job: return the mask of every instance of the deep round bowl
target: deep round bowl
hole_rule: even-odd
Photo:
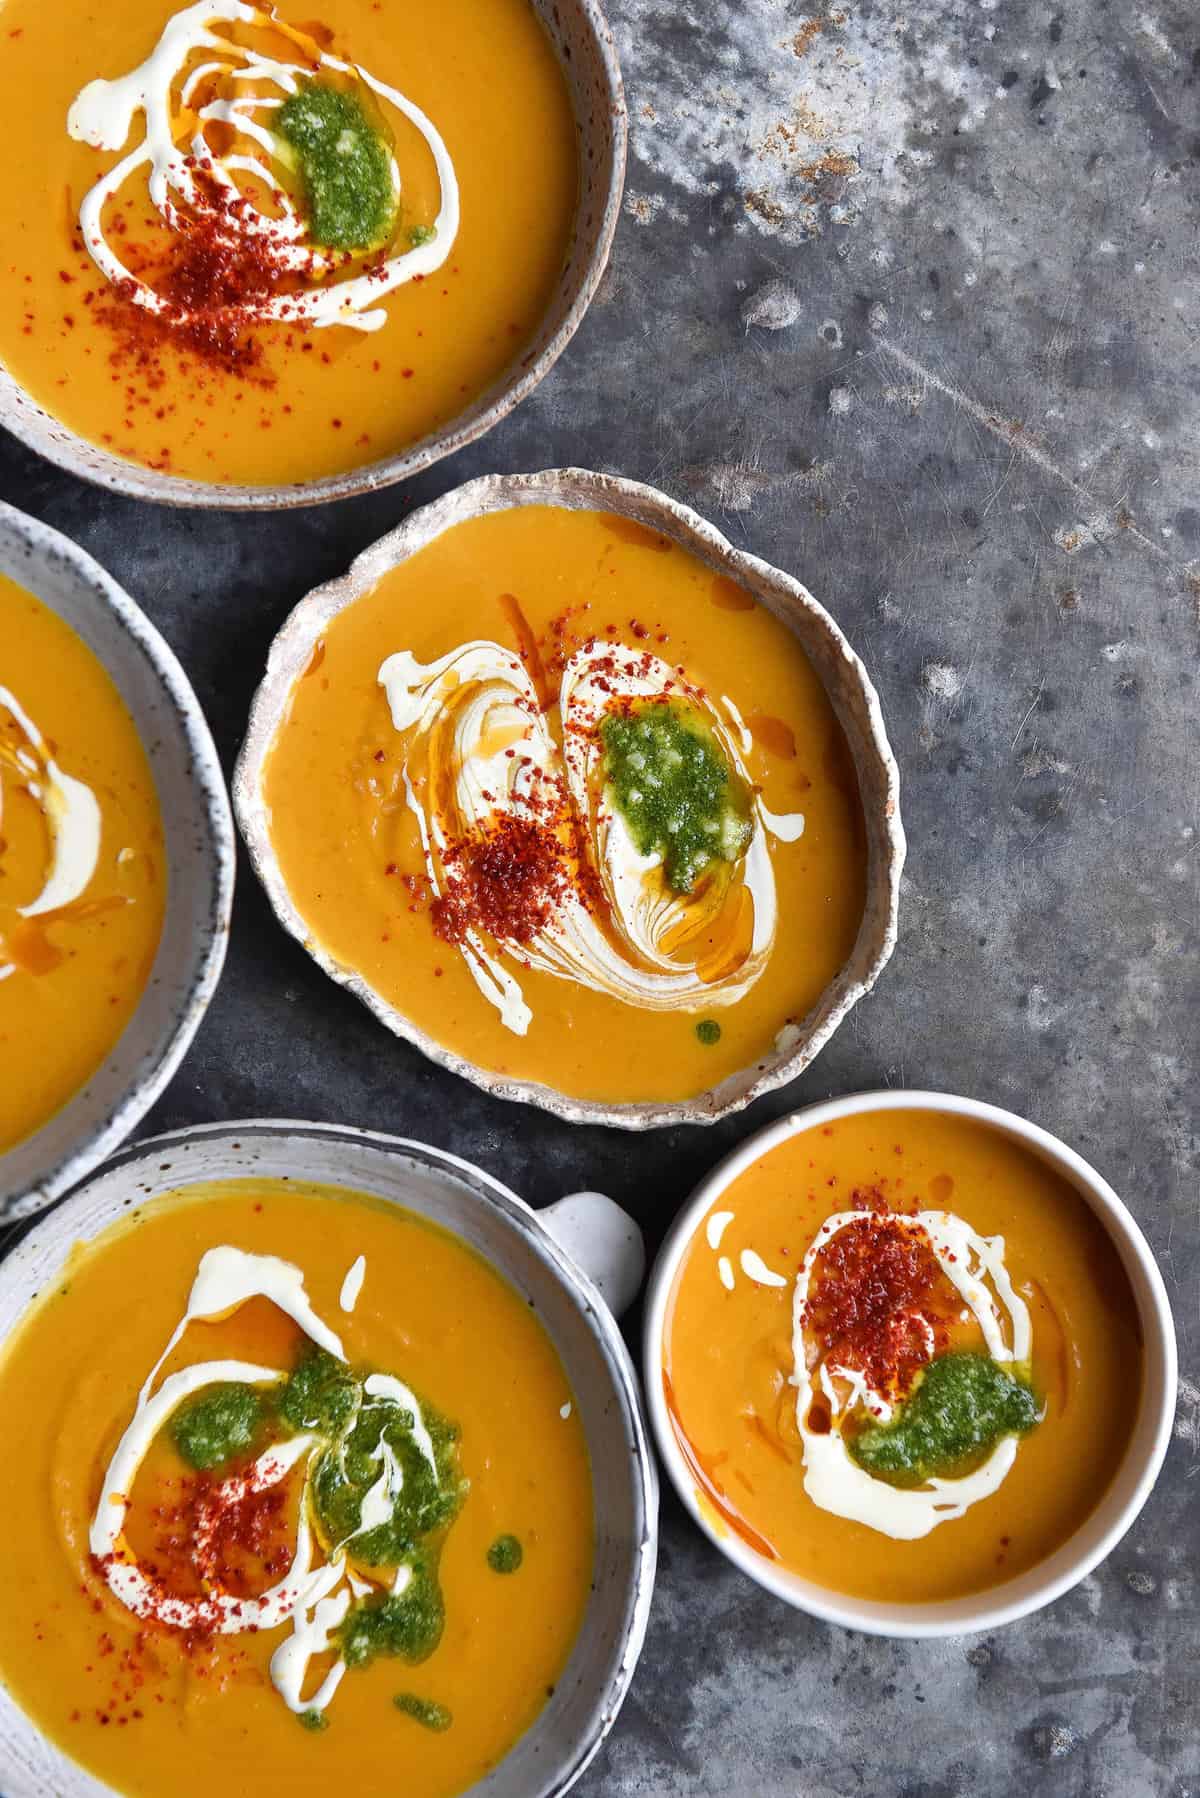
[[[557,1798],[579,1778],[611,1728],[629,1686],[645,1634],[656,1565],[658,1488],[634,1371],[611,1310],[631,1301],[644,1269],[640,1233],[612,1202],[599,1194],[575,1194],[537,1214],[500,1182],[461,1159],[419,1143],[350,1128],[303,1123],[254,1120],[186,1129],[125,1149],[28,1234],[0,1266],[0,1344],[15,1327],[34,1296],[54,1280],[75,1243],[91,1241],[132,1204],[196,1182],[262,1177],[301,1179],[363,1191],[429,1218],[470,1245],[530,1302],[563,1361],[587,1438],[591,1461],[596,1529],[593,1587],[579,1637],[546,1708],[500,1763],[470,1790],[471,1798]],[[0,1760],[5,1798],[112,1798],[112,1790],[51,1745],[0,1686]]]
[[[177,1068],[216,989],[227,945],[235,866],[234,836],[227,792],[208,726],[187,678],[170,648],[129,596],[89,555],[60,533],[0,502],[0,572],[34,594],[76,631],[115,683],[149,758],[162,817],[168,884],[162,935],[149,979],[136,1010],[108,1056],[80,1090],[42,1128],[0,1156],[0,1220],[11,1220],[41,1208],[72,1186],[130,1133]]]
[[[0,423],[30,448],[71,473],[121,494],[179,506],[274,511],[369,493],[406,479],[478,439],[502,420],[536,388],[569,343],[582,320],[605,269],[620,210],[626,160],[627,112],[615,42],[600,0],[530,0],[553,44],[569,90],[575,122],[581,190],[564,268],[537,332],[505,372],[458,416],[401,451],[348,471],[303,482],[270,485],[209,483],[158,472],[114,454],[76,434],[38,404],[0,364]]]
[[[264,678],[256,694],[233,782],[234,809],[251,858],[279,920],[335,981],[351,990],[389,1030],[418,1046],[430,1058],[498,1096],[539,1106],[572,1122],[602,1123],[632,1130],[683,1123],[713,1123],[801,1073],[857,1002],[869,992],[889,959],[897,937],[900,881],[906,850],[899,803],[899,776],[876,691],[864,666],[833,617],[796,578],[735,547],[700,515],[657,489],[619,477],[569,467],[526,475],[493,475],[471,481],[408,515],[399,526],[361,553],[344,576],[314,589],[294,609],[273,641]],[[850,956],[785,1043],[703,1093],[680,1101],[612,1103],[576,1098],[540,1082],[499,1076],[442,1045],[314,940],[284,878],[272,843],[264,787],[266,763],[294,689],[331,620],[442,533],[472,518],[521,506],[551,506],[618,513],[674,541],[714,570],[743,586],[793,633],[821,680],[847,741],[858,779],[868,849],[865,911]]]
[[[1039,1126],[991,1104],[937,1092],[881,1090],[807,1107],[756,1133],[716,1167],[681,1210],[661,1250],[647,1286],[642,1355],[648,1408],[660,1456],[686,1509],[719,1550],[761,1586],[794,1607],[839,1626],[893,1638],[930,1638],[991,1630],[1041,1609],[1077,1585],[1109,1554],[1137,1518],[1157,1478],[1169,1444],[1176,1399],[1177,1353],[1172,1315],[1162,1277],[1137,1222],[1109,1184],[1077,1152]],[[1081,1195],[1111,1239],[1130,1282],[1142,1327],[1145,1359],[1143,1391],[1138,1417],[1117,1476],[1082,1526],[1049,1557],[1015,1578],[963,1598],[920,1605],[883,1603],[843,1595],[780,1568],[729,1531],[720,1532],[699,1497],[668,1412],[661,1373],[668,1302],[681,1260],[714,1200],[763,1155],[794,1135],[855,1115],[886,1110],[925,1110],[975,1119],[1032,1152]]]

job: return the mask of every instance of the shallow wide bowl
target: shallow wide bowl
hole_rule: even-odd
[[[1163,1280],[1138,1224],[1109,1184],[1077,1152],[1040,1127],[991,1104],[937,1092],[881,1090],[808,1107],[758,1132],[717,1166],[683,1207],[662,1247],[648,1283],[642,1346],[647,1403],[659,1452],[686,1509],[723,1554],[770,1593],[827,1622],[892,1638],[928,1638],[991,1630],[1041,1609],[1082,1581],[1129,1530],[1150,1494],[1168,1447],[1176,1400],[1177,1352],[1172,1316]],[[681,1259],[714,1200],[753,1163],[789,1137],[852,1115],[889,1110],[926,1110],[977,1120],[1034,1153],[1082,1196],[1112,1240],[1132,1287],[1143,1332],[1145,1367],[1142,1401],[1131,1440],[1113,1483],[1081,1527],[1051,1556],[1016,1578],[962,1599],[918,1605],[893,1605],[845,1596],[783,1570],[731,1533],[715,1527],[684,1461],[665,1401],[661,1371],[668,1302]]]
[[[0,363],[0,423],[28,446],[70,472],[119,493],[178,506],[276,510],[372,492],[413,475],[479,438],[502,420],[540,383],[575,334],[604,272],[620,209],[626,159],[627,113],[615,42],[599,0],[530,0],[552,42],[567,84],[575,120],[580,176],[579,200],[563,270],[537,331],[506,371],[460,415],[401,451],[342,473],[308,481],[267,486],[204,482],[157,472],[118,456],[77,435],[37,404]]]
[[[498,1096],[536,1104],[573,1122],[600,1122],[634,1130],[683,1122],[712,1123],[799,1074],[878,977],[895,944],[905,841],[899,810],[899,774],[886,735],[879,699],[862,663],[831,616],[799,581],[739,549],[696,513],[653,488],[621,478],[574,469],[476,479],[408,516],[400,526],[364,551],[343,577],[313,590],[291,613],[270,649],[266,675],[256,694],[233,784],[235,812],[251,858],[279,919],[332,978],[356,994],[391,1031],[413,1043],[429,1057]],[[294,689],[330,621],[437,536],[472,517],[528,505],[612,511],[649,526],[744,586],[795,634],[826,689],[854,757],[868,840],[867,898],[862,922],[850,958],[800,1025],[796,1041],[688,1101],[611,1104],[573,1098],[543,1084],[498,1076],[439,1044],[312,939],[281,872],[272,844],[263,786],[266,761]]]
[[[579,1638],[548,1705],[507,1756],[470,1792],[474,1798],[555,1798],[573,1784],[598,1750],[625,1696],[642,1645],[654,1582],[657,1545],[657,1482],[632,1364],[609,1307],[631,1302],[645,1266],[639,1231],[614,1205],[600,1194],[576,1194],[537,1214],[502,1184],[459,1158],[415,1142],[337,1126],[260,1120],[189,1128],[125,1149],[32,1231],[0,1266],[0,1343],[9,1334],[36,1293],[55,1278],[76,1242],[89,1241],[136,1202],[197,1182],[262,1176],[320,1182],[370,1193],[422,1215],[458,1236],[500,1272],[534,1307],[563,1362],[587,1437],[592,1469],[596,1538],[593,1588]],[[0,1760],[5,1798],[106,1798],[111,1790],[51,1746],[0,1687]]]
[[[161,812],[168,874],[167,900],[160,946],[139,1005],[108,1057],[63,1108],[33,1135],[0,1156],[0,1220],[37,1210],[68,1189],[128,1135],[162,1090],[183,1057],[216,988],[227,944],[235,865],[234,837],[226,788],[209,730],[192,688],[171,649],[128,595],[90,556],[55,530],[0,502],[0,571],[36,596],[75,630],[109,674],[132,718],[152,767]]]

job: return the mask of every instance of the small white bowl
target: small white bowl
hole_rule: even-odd
[[[207,723],[180,663],[154,627],[114,579],[78,546],[48,526],[0,502],[0,572],[33,594],[75,630],[115,683],[150,760],[161,813],[168,874],[166,908],[157,955],[139,1005],[106,1059],[61,1109],[33,1134],[0,1156],[0,1221],[12,1220],[42,1208],[75,1184],[131,1132],[178,1067],[217,986],[227,945],[235,866],[234,836],[227,791]]]
[[[931,1638],[992,1630],[1046,1606],[1083,1580],[1112,1550],[1137,1518],[1158,1476],[1170,1438],[1177,1390],[1177,1350],[1172,1314],[1163,1281],[1140,1226],[1109,1184],[1074,1150],[1043,1129],[1006,1110],[978,1101],[934,1091],[874,1091],[807,1107],[756,1133],[717,1166],[686,1203],[662,1246],[647,1287],[643,1344],[646,1402],[659,1451],[684,1506],[721,1552],[770,1593],[826,1622],[871,1634],[897,1638]],[[701,1504],[665,1403],[661,1370],[667,1306],[680,1261],[713,1203],[751,1164],[792,1136],[857,1114],[921,1109],[974,1119],[1023,1145],[1062,1176],[1086,1201],[1111,1238],[1133,1289],[1144,1338],[1144,1385],[1137,1422],[1117,1475],[1092,1514],[1057,1551],[1018,1577],[960,1599],[919,1605],[882,1603],[843,1595],[777,1567],[731,1532],[718,1533]]]

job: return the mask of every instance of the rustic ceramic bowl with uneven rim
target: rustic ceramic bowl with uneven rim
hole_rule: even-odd
[[[176,1070],[210,1001],[220,974],[227,944],[235,865],[235,845],[227,792],[207,723],[179,662],[154,627],[111,576],[74,543],[40,522],[0,503],[0,571],[40,599],[75,630],[114,681],[151,762],[163,824],[168,884],[162,935],[150,977],[137,1008],[111,1052],[83,1087],[38,1131],[0,1156],[0,1221],[36,1211],[73,1185],[129,1134]],[[0,680],[3,675],[3,638],[0,634]]]
[[[265,678],[256,694],[233,785],[235,812],[252,860],[279,919],[332,978],[355,993],[384,1024],[435,1060],[498,1096],[536,1104],[572,1122],[604,1123],[630,1129],[715,1121],[800,1074],[858,1000],[871,989],[895,944],[905,841],[899,810],[899,778],[874,686],[837,624],[799,580],[738,549],[694,511],[649,486],[576,468],[519,476],[491,476],[472,481],[418,511],[360,555],[345,576],[312,591],[292,612],[272,645]],[[868,843],[868,888],[864,916],[849,960],[800,1025],[797,1040],[695,1098],[677,1102],[607,1104],[570,1097],[540,1083],[514,1080],[489,1072],[438,1043],[313,940],[283,877],[271,841],[263,786],[266,761],[295,685],[331,619],[440,534],[470,518],[526,504],[617,512],[671,538],[712,568],[740,582],[792,630],[817,671],[848,741],[857,772]]]
[[[349,471],[304,482],[265,486],[204,482],[157,472],[112,453],[72,432],[33,400],[0,363],[0,423],[24,443],[67,471],[118,493],[179,506],[274,511],[367,493],[406,479],[479,438],[506,417],[543,379],[573,337],[604,273],[620,210],[626,161],[627,111],[615,41],[599,0],[531,0],[552,42],[567,82],[575,120],[580,172],[580,195],[565,265],[544,317],[532,339],[514,363],[461,414],[403,450]]]
[[[1049,1132],[1011,1112],[980,1101],[937,1092],[872,1091],[805,1108],[754,1134],[716,1167],[682,1208],[660,1251],[648,1283],[643,1325],[643,1360],[647,1405],[660,1455],[685,1508],[710,1539],[731,1561],[772,1594],[828,1623],[892,1638],[933,1638],[992,1630],[1039,1610],[1076,1586],[1110,1553],[1133,1524],[1149,1496],[1169,1446],[1178,1382],[1177,1348],[1171,1310],[1162,1277],[1140,1227],[1111,1186],[1082,1156]],[[720,1524],[701,1500],[676,1437],[663,1390],[663,1349],[670,1297],[681,1260],[716,1198],[766,1153],[794,1135],[851,1116],[886,1110],[926,1110],[977,1120],[1033,1153],[1081,1195],[1110,1237],[1128,1277],[1142,1326],[1145,1362],[1142,1400],[1134,1431],[1114,1481],[1080,1528],[1048,1558],[1015,1578],[958,1600],[896,1605],[841,1595],[779,1567]]]
[[[658,1489],[635,1373],[612,1313],[632,1302],[644,1272],[644,1253],[637,1225],[600,1193],[575,1194],[538,1213],[485,1172],[447,1153],[414,1142],[338,1126],[258,1120],[185,1129],[126,1149],[29,1233],[0,1266],[0,1344],[36,1295],[54,1280],[76,1241],[88,1241],[141,1200],[196,1182],[258,1177],[313,1181],[364,1191],[430,1218],[481,1254],[534,1305],[563,1362],[585,1430],[591,1461],[596,1528],[595,1570],[591,1597],[572,1656],[543,1712],[497,1766],[470,1790],[471,1798],[556,1798],[574,1784],[600,1748],[624,1700],[643,1642],[656,1572]],[[51,1746],[0,1687],[0,1760],[5,1798],[111,1798],[111,1790]]]

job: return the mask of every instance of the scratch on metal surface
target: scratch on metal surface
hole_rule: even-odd
[[[1087,530],[1095,536],[1098,521],[1113,516],[1113,528],[1121,529],[1163,565],[1191,585],[1197,579],[1194,567],[1177,563],[1171,555],[1138,527],[1121,500],[1110,506],[1091,493],[1047,454],[1017,422],[1005,418],[994,409],[989,409],[890,340],[880,340],[871,354],[886,356],[958,407],[968,418],[1000,440],[1010,445],[1015,453],[1063,485],[1089,513]]]

